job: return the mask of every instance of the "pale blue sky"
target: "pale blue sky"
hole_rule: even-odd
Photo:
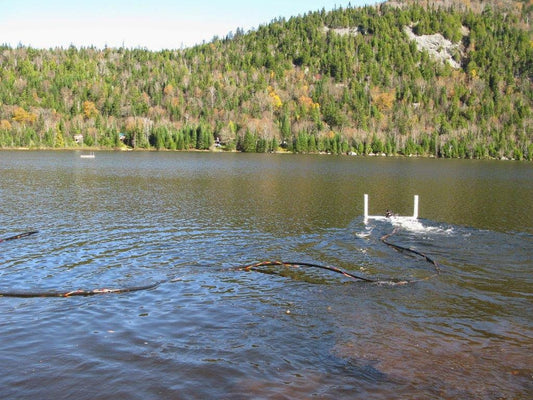
[[[20,44],[37,48],[67,47],[71,45],[78,47],[83,46],[110,47],[147,48],[151,50],[175,49],[209,41],[216,35],[223,39],[230,31],[235,32],[237,28],[242,28],[246,31],[269,22],[278,17],[289,17],[323,9],[330,10],[337,7],[360,6],[367,4],[376,4],[377,0],[266,0],[262,1],[248,0],[201,0],[191,1],[153,0],[149,1],[131,0],[0,0],[0,44],[7,44],[14,47]]]

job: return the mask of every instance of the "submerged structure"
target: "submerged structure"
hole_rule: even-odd
[[[380,220],[386,220],[392,217],[396,219],[400,218],[403,219],[407,219],[414,220],[418,219],[418,210],[419,196],[414,194],[414,207],[412,216],[402,216],[394,215],[388,211],[386,215],[369,215],[368,210],[368,194],[364,194],[364,221],[366,224],[369,219]]]

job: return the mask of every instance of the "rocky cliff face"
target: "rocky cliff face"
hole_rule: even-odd
[[[454,43],[447,39],[439,33],[430,35],[423,35],[419,36],[415,35],[411,27],[405,26],[404,31],[410,39],[416,41],[417,47],[420,51],[426,50],[431,56],[444,62],[448,62],[453,68],[460,68],[460,64],[456,59],[458,54],[462,58],[464,55],[464,48],[462,43]],[[463,35],[468,35],[468,29],[463,27]]]

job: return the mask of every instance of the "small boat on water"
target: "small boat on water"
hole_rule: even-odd
[[[95,158],[94,152],[92,152],[88,154],[82,154],[81,153],[80,158],[84,158],[91,159]]]

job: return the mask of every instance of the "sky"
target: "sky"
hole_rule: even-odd
[[[46,49],[58,47],[66,48],[73,45],[79,48],[93,46],[98,48],[111,47],[144,48],[151,50],[178,49],[210,41],[216,36],[223,39],[229,33],[241,28],[245,31],[264,25],[279,17],[288,18],[323,9],[327,11],[337,8],[351,6],[356,7],[368,4],[377,4],[377,0],[223,0],[219,1],[211,0],[84,0],[0,0],[0,43],[15,47],[20,45]]]

